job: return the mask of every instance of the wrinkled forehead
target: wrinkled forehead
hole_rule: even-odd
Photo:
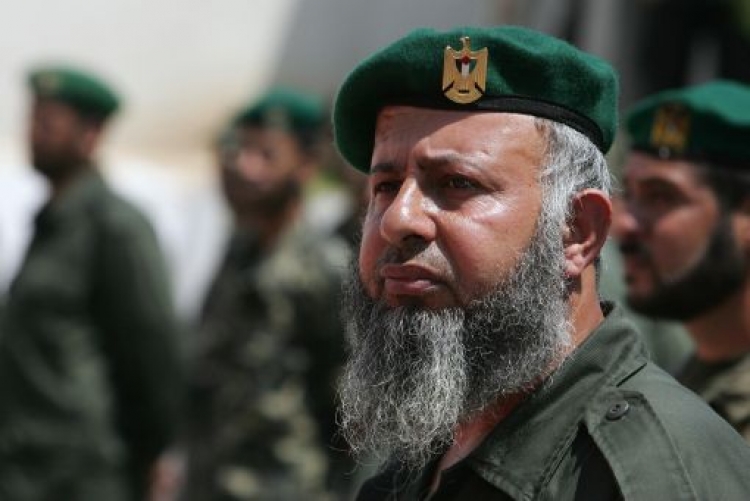
[[[666,182],[685,187],[696,188],[703,187],[706,183],[704,175],[706,170],[701,166],[689,160],[672,158],[664,159],[650,153],[638,151],[632,151],[628,156],[623,168],[623,181],[629,185],[640,184],[655,181]]]
[[[394,105],[383,108],[377,117],[371,166],[382,161],[406,161],[405,155],[416,155],[419,159],[433,156],[463,158],[490,165],[495,162],[502,162],[504,158],[521,158],[530,165],[540,165],[547,140],[532,116],[512,113],[455,111]]]

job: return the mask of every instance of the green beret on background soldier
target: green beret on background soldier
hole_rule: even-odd
[[[557,39],[527,29],[507,26],[490,28],[465,27],[443,32],[427,29],[416,30],[362,61],[342,83],[334,107],[335,142],[343,157],[356,168],[369,173],[369,202],[358,261],[345,288],[344,309],[350,355],[341,383],[342,429],[354,450],[380,455],[385,461],[382,472],[362,487],[359,500],[627,499],[748,499],[750,451],[738,434],[693,394],[650,362],[635,331],[616,305],[598,301],[596,264],[611,223],[610,177],[604,157],[613,140],[617,122],[617,76],[608,64]]]
[[[350,258],[344,244],[321,237],[302,218],[304,186],[319,166],[326,114],[320,98],[289,88],[275,88],[249,104],[236,115],[220,140],[218,155],[222,189],[234,219],[234,228],[225,256],[204,303],[190,375],[190,423],[187,431],[188,467],[184,499],[197,501],[258,499],[267,500],[324,500],[344,498],[354,469],[343,445],[337,442],[335,423],[335,378],[343,359],[343,338],[336,305],[342,270]]]
[[[730,81],[713,81],[706,84],[661,92],[636,104],[627,116],[626,125],[631,141],[629,158],[624,168],[624,209],[615,226],[624,260],[628,303],[635,311],[652,318],[675,320],[683,323],[695,344],[695,352],[677,374],[677,379],[702,397],[750,441],[750,318],[747,313],[750,300],[750,87]]]
[[[108,122],[120,105],[119,99],[107,84],[88,72],[66,66],[42,67],[30,73],[29,151],[33,167],[48,180],[51,195],[34,220],[33,237],[21,267],[10,288],[7,306],[0,324],[0,496],[1,500],[38,501],[143,500],[155,459],[171,439],[176,424],[181,392],[181,370],[176,347],[177,329],[164,262],[151,226],[139,211],[111,191],[98,171],[96,155]]]

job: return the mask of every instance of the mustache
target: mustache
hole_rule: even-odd
[[[452,278],[452,274],[444,257],[434,245],[427,245],[416,248],[412,246],[396,247],[390,247],[377,259],[377,269],[380,270],[384,265],[393,264],[404,264],[408,263],[428,267],[443,277]]]

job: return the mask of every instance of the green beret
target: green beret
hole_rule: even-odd
[[[359,64],[349,75],[341,86],[335,102],[333,119],[336,144],[343,157],[357,169],[367,172],[370,165],[377,114],[386,105],[408,105],[439,109],[466,111],[492,111],[527,114],[547,118],[569,125],[587,136],[605,153],[610,147],[616,130],[618,86],[617,77],[612,67],[601,59],[585,53],[565,42],[532,30],[514,26],[484,28],[468,27],[441,32],[430,29],[419,29],[377,52]]]
[[[626,115],[626,126],[633,149],[649,152],[663,158],[682,158],[690,160],[709,160],[732,163],[750,161],[750,87],[735,82],[719,80],[700,85],[664,91],[649,97],[638,103]]]
[[[58,100],[67,103],[81,112],[94,115],[105,119],[119,108],[119,99],[109,86],[91,74],[75,68],[58,66],[40,68],[30,72],[28,76],[28,83],[33,93],[38,97]]]
[[[261,98],[250,103],[246,108],[242,109],[234,119],[234,123],[238,125],[251,125],[280,128],[296,134],[313,132],[319,129],[325,120],[325,113],[322,100],[315,96],[287,88],[275,88]]]

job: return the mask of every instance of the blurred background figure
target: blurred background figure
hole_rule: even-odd
[[[638,61],[642,67],[645,86],[643,91],[648,94],[660,90],[682,86],[691,82],[699,71],[704,76],[726,78],[750,82],[750,66],[747,61],[750,53],[750,3],[744,0],[652,0],[639,2],[644,21],[643,36],[639,38]],[[702,69],[695,66],[708,63],[709,68]]]
[[[626,123],[633,147],[624,169],[624,207],[617,217],[616,231],[624,257],[628,304],[636,311],[651,318],[661,318],[682,322],[695,343],[695,350],[687,364],[677,372],[678,380],[699,394],[746,438],[750,440],[750,277],[750,141],[750,87],[728,81],[716,81],[706,84],[658,93],[638,104],[629,113]]]
[[[341,275],[350,257],[345,242],[321,235],[302,220],[304,188],[319,166],[326,115],[319,99],[292,89],[276,88],[240,112],[220,139],[217,150],[223,191],[234,218],[234,230],[224,259],[206,298],[195,345],[190,380],[189,426],[187,433],[187,482],[184,499],[199,501],[260,499],[265,500],[323,500],[345,495],[353,471],[342,442],[337,439],[335,420],[335,379],[343,358],[343,341],[337,306]]]
[[[165,267],[153,230],[138,210],[111,192],[96,169],[96,153],[109,119],[119,106],[118,96],[98,78],[81,70],[61,66],[40,68],[29,75],[31,95],[28,137],[31,164],[49,183],[49,198],[34,220],[33,237],[20,269],[11,286],[0,329],[0,496],[4,500],[141,500],[145,494],[154,460],[169,441],[177,420],[181,394],[180,365],[175,341],[177,330]]]
[[[673,375],[681,369],[693,350],[693,343],[682,325],[675,321],[662,318],[650,318],[634,312],[629,306],[626,300],[627,292],[627,286],[624,280],[625,275],[623,259],[615,239],[609,240],[603,249],[601,258],[603,264],[600,280],[600,292],[603,297],[617,301],[623,308],[630,320],[634,322],[652,359],[663,369]],[[620,211],[625,210],[621,194],[612,197],[613,205],[613,225],[610,231],[616,237]]]

